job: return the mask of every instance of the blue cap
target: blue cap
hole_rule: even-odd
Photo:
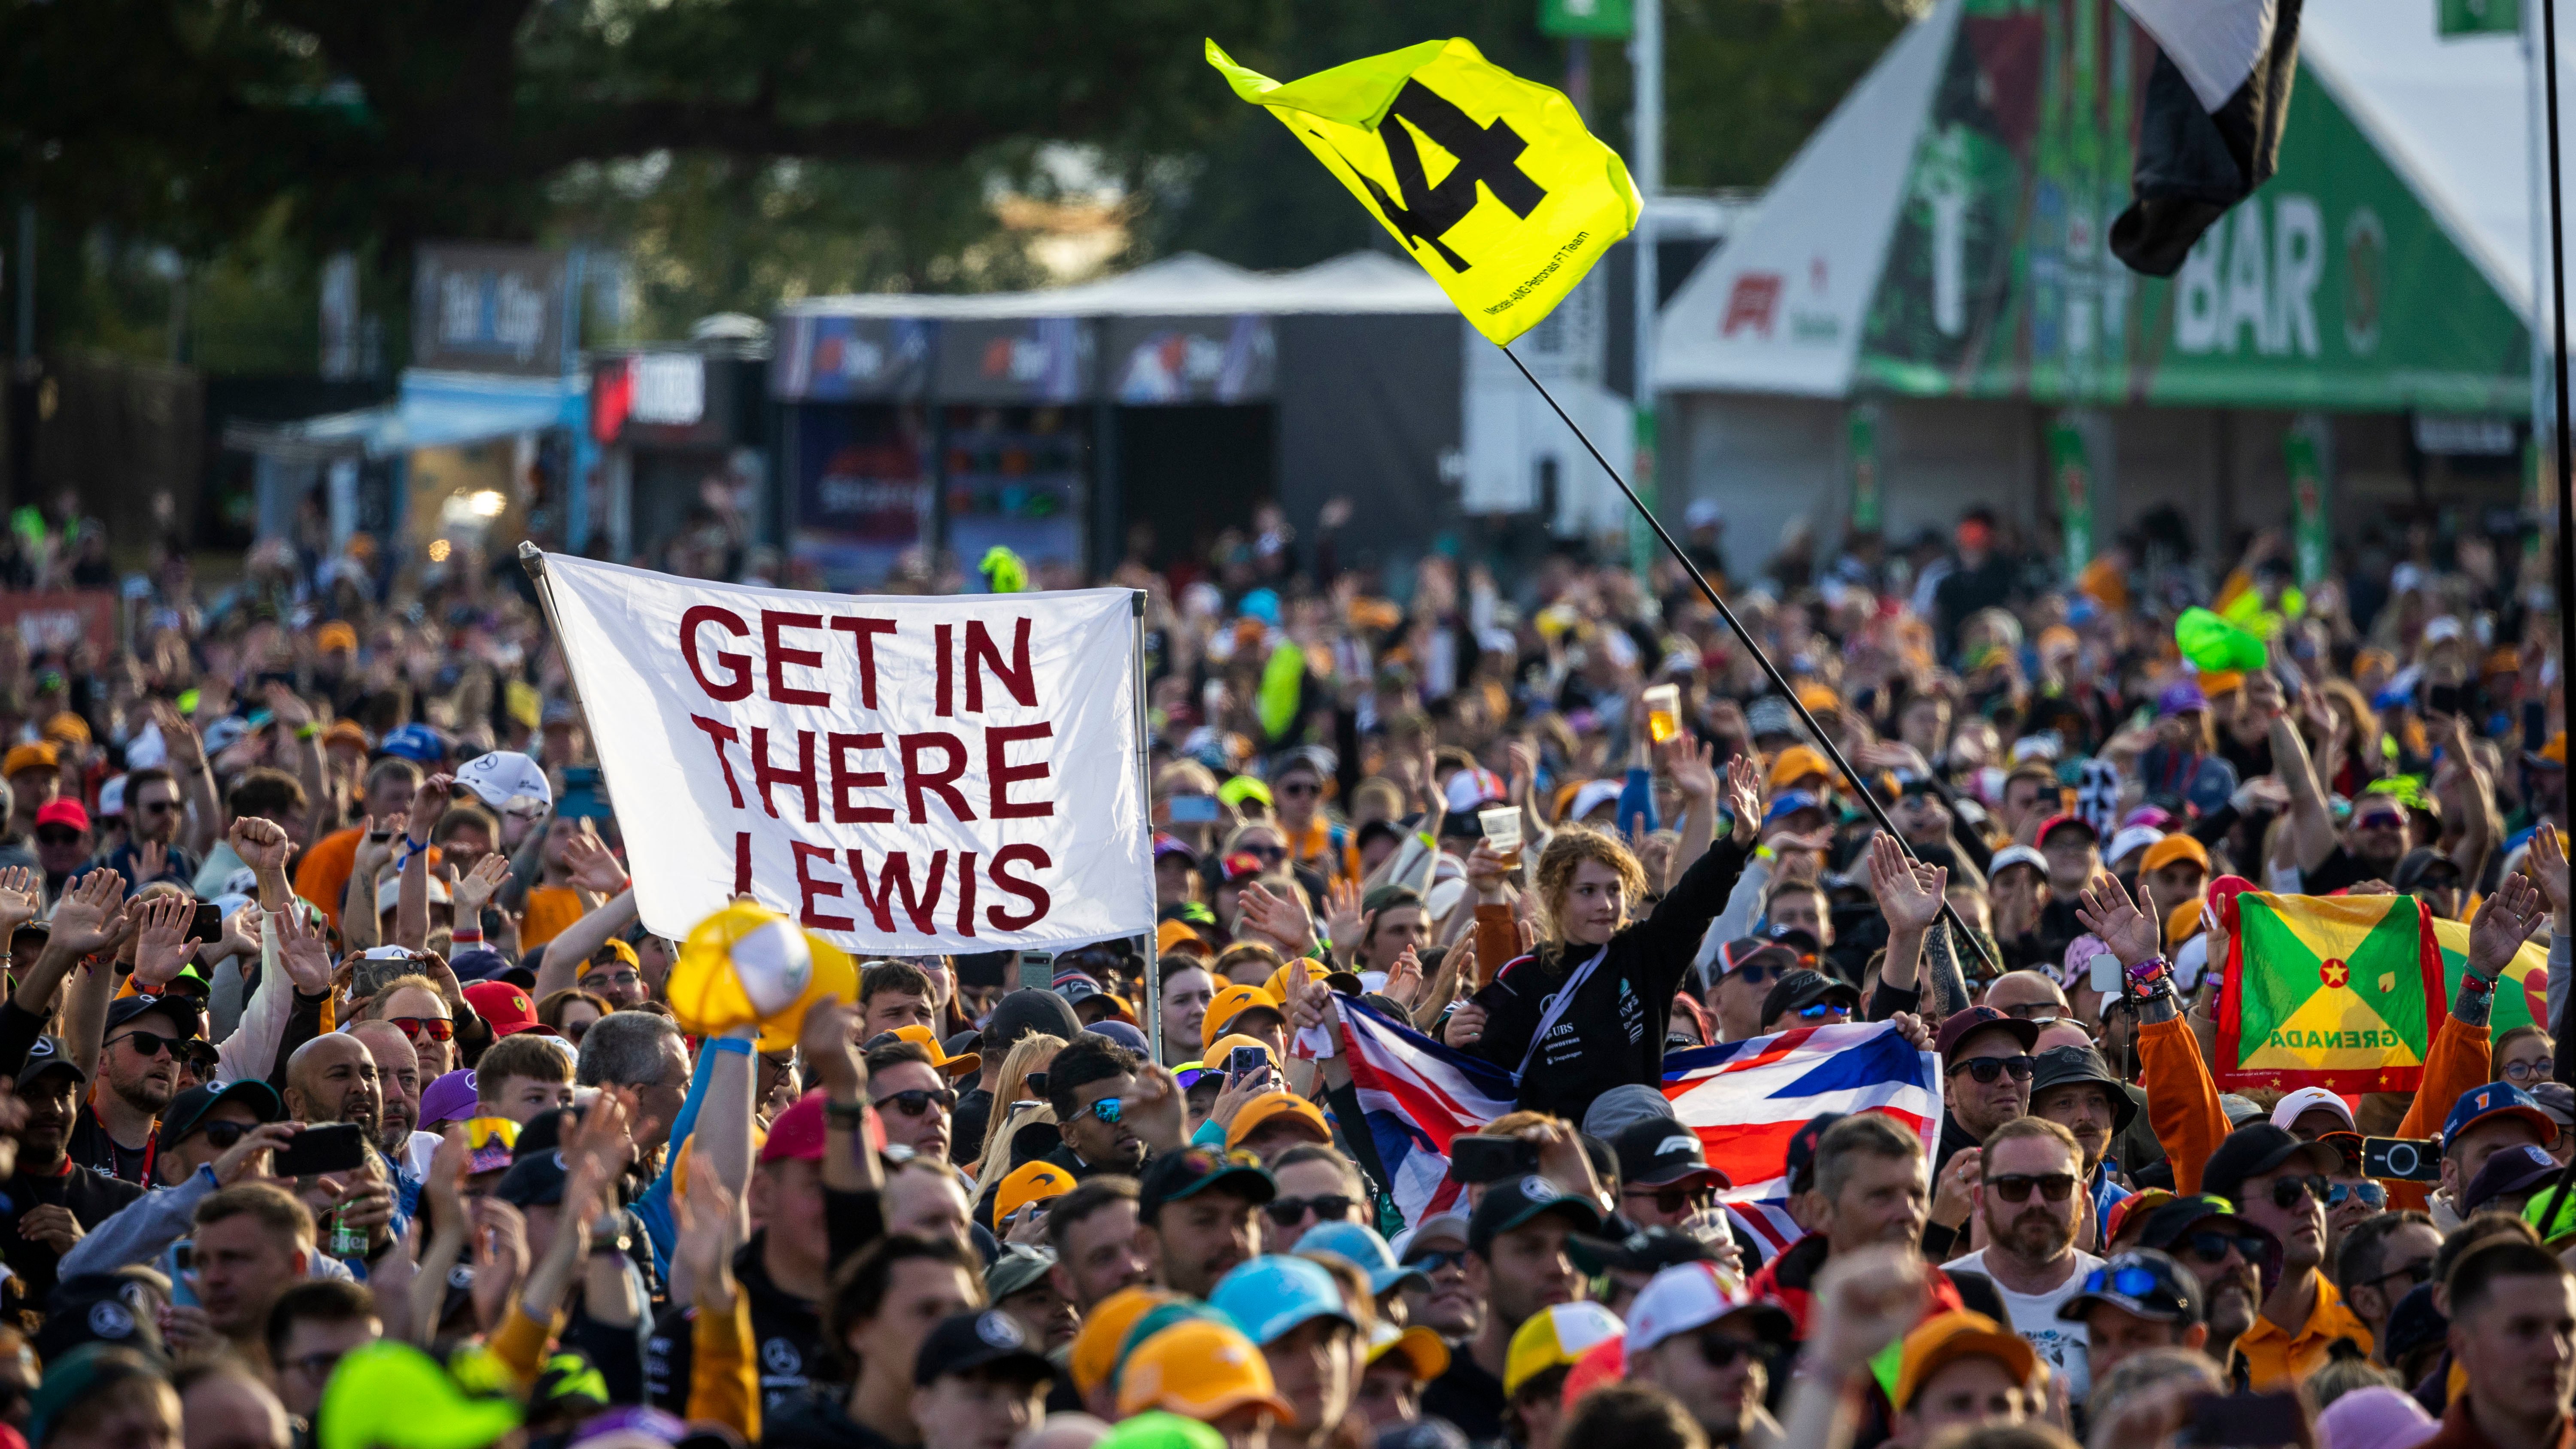
[[[446,744],[437,731],[430,726],[416,723],[400,727],[386,734],[378,747],[380,753],[399,757],[422,764],[435,765],[443,762],[447,754]]]
[[[1762,824],[1767,826],[1789,814],[1802,810],[1823,810],[1824,806],[1817,796],[1810,792],[1801,790],[1787,790],[1775,797],[1766,809]]]
[[[1387,1241],[1372,1228],[1352,1221],[1320,1223],[1300,1237],[1295,1248],[1300,1253],[1326,1253],[1349,1262],[1366,1273],[1374,1297],[1410,1280],[1427,1290],[1431,1285],[1428,1276],[1419,1269],[1399,1265]]]
[[[1301,1258],[1274,1254],[1251,1259],[1229,1271],[1209,1296],[1210,1305],[1227,1314],[1254,1343],[1266,1345],[1314,1319],[1328,1316],[1352,1323],[1349,1310],[1332,1275],[1320,1265]]]
[[[2538,1134],[2541,1142],[2554,1141],[2558,1129],[2555,1121],[2547,1116],[2529,1093],[2509,1082],[2497,1080],[2461,1094],[2446,1120],[2441,1139],[2446,1148],[2457,1141],[2461,1133],[2490,1118],[2511,1114],[2526,1120]]]

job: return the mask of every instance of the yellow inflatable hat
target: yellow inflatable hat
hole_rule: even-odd
[[[665,983],[665,997],[681,1029],[695,1035],[715,1035],[749,1026],[760,1026],[762,1050],[780,1051],[795,1045],[807,1009],[826,995],[855,1000],[856,970],[848,955],[774,910],[739,901],[700,921],[683,942]]]

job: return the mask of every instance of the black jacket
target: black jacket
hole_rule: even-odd
[[[785,1289],[770,1278],[761,1261],[764,1237],[756,1233],[734,1256],[734,1269],[741,1290],[750,1296],[754,1352],[765,1412],[803,1391],[821,1374],[822,1332],[815,1302]],[[660,1315],[646,1344],[644,1371],[646,1387],[656,1405],[678,1414],[686,1414],[694,1352],[694,1307],[676,1306]]]
[[[18,1225],[22,1215],[40,1205],[63,1205],[86,1232],[144,1195],[144,1190],[135,1184],[66,1160],[60,1172],[38,1175],[23,1170],[0,1185],[8,1207],[0,1217],[0,1257],[14,1276],[9,1291],[20,1296],[17,1307],[41,1309],[57,1283],[59,1255],[51,1245],[21,1236]]]
[[[1548,946],[1504,965],[1474,999],[1488,1014],[1482,1039],[1466,1050],[1509,1071],[1518,1071],[1526,1054],[1531,1060],[1516,1105],[1580,1122],[1588,1105],[1605,1090],[1624,1084],[1658,1085],[1674,995],[1685,978],[1705,930],[1722,908],[1750,852],[1722,837],[1685,873],[1648,917],[1625,927],[1610,940],[1605,957],[1533,1055],[1528,1051],[1549,999],[1592,954],[1589,948]]]

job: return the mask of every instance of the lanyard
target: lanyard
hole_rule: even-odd
[[[1596,953],[1573,972],[1564,986],[1547,1000],[1522,1061],[1514,1074],[1516,1082],[1528,1069],[1543,1041],[1569,1008],[1576,995],[1592,973],[1606,957],[1607,946],[1606,942]]]

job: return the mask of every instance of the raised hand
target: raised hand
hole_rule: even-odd
[[[1454,1048],[1463,1048],[1474,1045],[1481,1040],[1487,1023],[1487,1015],[1484,1009],[1471,1001],[1449,1016],[1442,1030],[1442,1035],[1446,1044]]]
[[[353,875],[372,883],[377,880],[392,858],[392,840],[395,835],[407,833],[409,815],[405,812],[394,812],[381,820],[369,815],[363,821],[353,861]]]
[[[510,861],[496,850],[478,859],[473,868],[455,882],[451,889],[454,919],[460,923],[479,922],[483,910],[509,874]]]
[[[1749,752],[1738,752],[1729,762],[1727,773],[1727,800],[1734,817],[1729,839],[1740,847],[1752,845],[1757,837],[1762,819],[1761,776]]]
[[[2550,907],[2542,891],[2526,877],[2517,874],[2503,877],[2496,891],[2484,900],[2472,920],[2468,965],[2489,979],[2500,975],[2530,936],[2549,917]]]
[[[848,1105],[864,1101],[868,1072],[851,1039],[856,1015],[851,1007],[828,995],[809,1008],[801,1025],[798,1046],[801,1059],[818,1084],[824,1088],[827,1101]]]
[[[1685,801],[1692,804],[1714,803],[1717,791],[1716,775],[1713,767],[1714,747],[1687,735],[1678,735],[1654,747],[1658,760]]]
[[[201,740],[196,730],[167,702],[156,701],[154,705],[154,721],[165,745],[167,761],[176,774],[189,774],[205,767],[205,758]]]
[[[172,893],[137,902],[130,910],[139,928],[133,974],[138,986],[162,986],[175,979],[196,953],[186,934],[195,914],[194,899]]]
[[[4,938],[18,926],[36,918],[42,909],[41,882],[33,868],[20,866],[0,869],[0,940]],[[2563,881],[2564,868],[2562,863],[2561,876]]]
[[[2555,829],[2545,825],[2533,834],[2526,867],[2548,899],[2553,914],[2563,919],[2570,911],[2570,873],[2568,857]],[[5,884],[5,875],[0,875],[0,884]]]
[[[1478,904],[1500,904],[1504,899],[1505,888],[1511,872],[1504,855],[1494,850],[1489,842],[1480,839],[1470,852],[1464,864],[1466,879],[1475,892]]]
[[[267,688],[265,698],[268,708],[278,724],[291,733],[314,723],[313,713],[304,700],[282,681],[272,681]]]
[[[1865,1372],[1870,1361],[1901,1337],[1921,1318],[1928,1279],[1921,1255],[1900,1247],[1879,1245],[1833,1256],[1815,1282],[1816,1319],[1808,1347],[1825,1369],[1847,1375]]]
[[[99,868],[66,889],[58,901],[52,919],[52,943],[78,956],[103,950],[120,939],[125,925],[122,908],[125,879],[112,869]]]
[[[1927,932],[1940,915],[1946,887],[1946,868],[1924,864],[1908,857],[1892,836],[1882,832],[1872,838],[1869,859],[1872,894],[1884,914],[1891,932]]]
[[[229,843],[244,863],[263,875],[282,871],[291,848],[291,842],[283,827],[260,817],[242,817],[236,819],[228,832]]]
[[[1274,895],[1255,880],[1245,886],[1239,898],[1239,908],[1245,923],[1252,929],[1278,943],[1285,952],[1302,954],[1313,946],[1312,920],[1301,899],[1292,895],[1286,898]]]
[[[1382,993],[1410,1009],[1414,1006],[1424,983],[1421,963],[1415,949],[1409,946],[1387,970],[1387,978]]]
[[[167,848],[158,841],[145,840],[136,845],[134,859],[137,882],[151,882],[161,879],[166,872],[168,863]]]
[[[409,813],[410,827],[407,837],[413,849],[418,850],[427,844],[427,833],[418,830],[416,826],[425,823],[433,827],[445,812],[456,783],[452,775],[444,773],[429,775],[420,785]]]
[[[580,888],[601,896],[612,897],[628,890],[630,882],[629,875],[606,845],[596,838],[586,821],[583,831],[566,839],[563,857],[573,883]]]
[[[693,1303],[700,1311],[724,1315],[733,1312],[736,1289],[731,1263],[735,1247],[736,1206],[734,1197],[714,1171],[691,1172],[686,1192],[673,1199],[678,1233],[672,1257],[693,1286]]]
[[[2076,913],[2079,921],[2105,944],[2125,967],[2155,958],[2161,950],[2161,932],[2153,914],[2146,881],[2141,880],[2135,902],[2114,878],[2102,875],[2082,891]]]
[[[1363,919],[1361,904],[1364,894],[1356,880],[1336,880],[1328,888],[1326,922],[1336,955],[1346,960],[1359,943]]]
[[[332,985],[333,967],[328,940],[321,925],[307,922],[302,901],[291,902],[288,908],[272,914],[270,918],[277,937],[279,960],[298,992],[308,997],[323,993]]]

